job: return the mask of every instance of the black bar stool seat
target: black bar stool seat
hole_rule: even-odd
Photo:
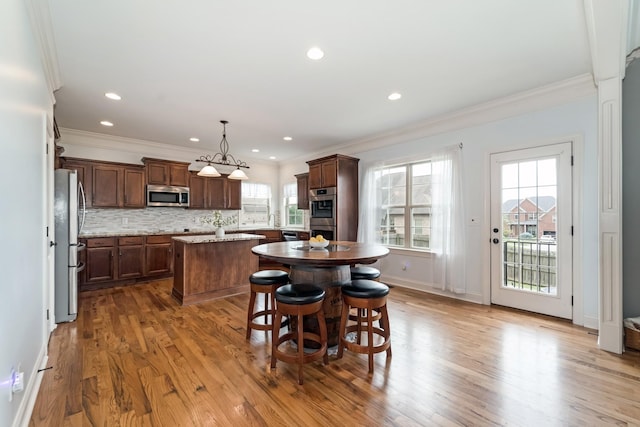
[[[322,288],[309,284],[289,284],[280,287],[275,291],[276,309],[272,342],[271,368],[274,369],[278,360],[293,364],[298,364],[298,383],[303,385],[303,365],[323,358],[324,365],[328,365],[327,342],[327,330],[323,307],[325,292]],[[281,336],[275,336],[280,333],[281,320],[283,316],[296,316],[296,330],[287,332]],[[316,316],[319,328],[319,334],[303,330],[304,316]],[[319,344],[319,348],[312,351],[305,352],[304,344],[305,340]],[[281,345],[292,340],[296,340],[297,348],[295,352],[289,351]]]
[[[361,266],[351,267],[351,279],[354,280],[366,279],[371,280],[375,280],[379,278],[381,274],[379,270],[373,267]]]
[[[250,298],[248,310],[246,340],[250,339],[252,330],[258,330],[271,331],[273,327],[275,312],[275,292],[278,287],[289,283],[289,276],[287,272],[279,270],[263,270],[251,274],[249,279],[250,283]],[[264,309],[254,313],[256,297],[259,293],[264,294]],[[264,323],[257,322],[257,319],[264,316]]]

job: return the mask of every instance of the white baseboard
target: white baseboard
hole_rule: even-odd
[[[482,296],[474,294],[456,294],[452,292],[444,291],[436,287],[433,287],[428,284],[404,280],[400,278],[385,275],[381,278],[383,282],[392,286],[396,286],[421,291],[428,293],[447,297],[464,301],[480,304],[482,304]]]
[[[47,347],[47,342],[45,341],[39,352],[37,363],[35,363],[24,392],[24,396],[20,404],[12,425],[14,427],[28,427],[42,379],[42,372],[37,372],[41,369],[45,368],[48,360]]]
[[[599,322],[598,323],[598,318],[589,317],[584,315],[583,320],[583,327],[598,330]]]

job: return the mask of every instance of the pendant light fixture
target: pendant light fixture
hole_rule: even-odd
[[[239,168],[244,168],[249,169],[249,166],[243,161],[235,159],[232,155],[228,153],[229,145],[226,139],[226,126],[229,122],[225,120],[220,121],[223,125],[223,136],[220,145],[220,152],[213,155],[204,155],[194,161],[199,162],[207,163],[197,174],[198,176],[211,177],[218,177],[222,175],[214,168],[214,164],[226,166],[235,166],[236,168],[228,177],[229,179],[244,180],[248,179],[248,176]]]

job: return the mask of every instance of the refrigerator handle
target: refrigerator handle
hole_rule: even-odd
[[[81,213],[81,218],[79,227],[78,232],[79,235],[82,230],[85,222],[86,212],[86,199],[84,189],[82,184],[79,180],[78,183],[78,187],[80,191],[79,196],[79,202]]]

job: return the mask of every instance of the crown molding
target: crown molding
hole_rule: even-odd
[[[596,94],[593,78],[589,73],[580,76],[459,110],[455,112],[429,119],[413,126],[395,130],[342,144],[334,145],[316,153],[307,153],[303,156],[279,163],[290,164],[314,158],[339,153],[350,155],[379,148],[487,123],[567,103]],[[202,150],[143,140],[121,137],[60,127],[61,137],[59,145],[69,144],[118,152],[126,152],[144,155],[151,153],[156,157],[172,159],[182,159],[188,156],[197,158],[202,154]],[[247,159],[252,163],[269,164],[255,159]]]
[[[69,145],[87,148],[104,150],[115,153],[126,153],[149,157],[152,153],[154,158],[162,158],[170,160],[193,161],[201,156],[206,149],[198,149],[173,145],[151,141],[110,135],[61,127],[59,128],[61,137],[57,144],[61,146]],[[248,158],[248,163],[273,166],[273,163],[259,160],[261,159]]]
[[[48,4],[46,0],[26,0],[25,2],[35,40],[39,48],[41,61],[49,92],[52,98],[54,104],[55,100],[53,93],[60,88],[62,84],[60,76],[59,65]]]
[[[479,125],[563,104],[587,97],[597,95],[592,74],[584,74],[579,76],[501,98],[459,110],[454,112],[429,119],[413,126],[400,129],[339,145],[335,145],[330,149],[317,154],[340,152],[346,154],[353,154],[405,142]]]

